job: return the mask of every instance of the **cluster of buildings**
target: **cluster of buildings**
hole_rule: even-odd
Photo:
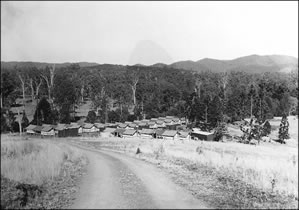
[[[42,125],[43,126],[30,125],[25,129],[27,134],[33,135],[50,136],[66,137],[83,136],[98,136],[99,134],[102,136],[114,136],[124,138],[136,137],[145,138],[172,139],[190,139],[213,140],[213,134],[211,133],[205,132],[195,128],[193,129],[188,129],[187,126],[186,119],[172,116],[168,116],[164,117],[155,118],[140,120],[136,120],[132,122],[127,121],[123,123],[94,123],[94,124],[82,122],[67,124],[50,125],[46,124]]]

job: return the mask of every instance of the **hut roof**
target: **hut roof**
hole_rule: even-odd
[[[140,125],[138,126],[146,126],[148,124],[144,122],[142,122],[138,124]]]
[[[129,125],[127,124],[119,124],[118,127],[121,128],[125,128]]]
[[[155,125],[157,123],[152,121],[147,123],[149,124],[147,125]]]
[[[90,123],[89,123],[85,123],[83,126],[84,129],[90,129],[95,125]]]
[[[133,135],[138,131],[131,129],[126,129],[123,134],[124,135]]]
[[[71,128],[69,129],[74,128],[79,128],[83,126],[81,125],[76,123],[73,123],[66,125],[66,128]]]
[[[64,130],[66,127],[66,125],[64,124],[59,124],[53,129],[58,130]]]
[[[105,125],[101,123],[94,123],[94,125],[98,128],[105,128]]]
[[[104,128],[106,129],[102,132],[106,132],[113,133],[116,129],[115,128],[111,128],[107,127],[108,128]]]
[[[127,130],[122,128],[118,128],[114,130],[114,133],[118,133],[122,134]]]
[[[186,137],[189,135],[189,132],[184,131],[180,131],[179,134],[180,136],[185,138]]]
[[[41,131],[48,132],[52,130],[53,129],[55,129],[50,125],[46,126],[43,126]]]
[[[177,133],[177,131],[171,130],[165,130],[162,135],[163,136],[169,136],[174,137]]]
[[[193,128],[192,131],[192,133],[195,133],[205,135],[212,135],[212,133],[204,131],[201,131],[201,130],[197,128]]]
[[[35,125],[30,124],[29,126],[24,129],[28,130],[32,130],[37,126]]]
[[[165,119],[164,122],[167,123],[171,123],[173,121],[170,119]]]
[[[155,118],[151,118],[150,121],[157,121],[159,119]]]
[[[31,130],[36,131],[40,132],[41,131],[43,127],[41,126],[34,126],[36,127]]]
[[[174,116],[166,116],[166,119],[170,119],[175,118]]]
[[[165,122],[161,120],[157,120],[156,123],[157,124],[163,124]]]
[[[141,135],[142,134],[152,134],[156,132],[152,129],[143,129],[139,131]]]
[[[163,134],[165,130],[161,129],[158,129],[155,131],[156,135],[162,135]]]
[[[133,128],[131,127],[135,128],[137,125],[135,123],[131,123],[130,125],[129,123],[129,127]]]

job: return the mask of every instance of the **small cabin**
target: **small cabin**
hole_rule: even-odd
[[[168,139],[173,140],[177,138],[178,136],[178,135],[177,131],[173,130],[165,130],[162,135],[163,140],[164,139]]]
[[[123,133],[124,133],[126,129],[122,128],[116,128],[112,133],[113,135],[117,137],[121,137],[122,138],[123,137]]]
[[[126,129],[123,133],[123,137],[127,137],[131,138],[132,137],[136,137],[138,133],[137,134],[137,130],[133,129]]]
[[[159,129],[161,128],[157,129],[156,129],[154,133],[154,138],[161,139],[163,139],[162,134],[163,134],[165,130],[163,129]]]
[[[129,127],[129,125],[124,123],[123,124],[119,124],[117,128],[126,129],[130,128]]]
[[[30,124],[29,126],[25,128],[26,133],[31,135],[35,134],[35,131],[33,129],[37,126],[35,125]]]
[[[98,128],[101,133],[105,128],[105,125],[101,123],[95,123],[93,124],[97,127],[95,128]]]
[[[42,127],[41,131],[41,135],[44,136],[55,136],[55,132],[53,126],[49,125],[46,125]]]
[[[139,131],[140,137],[143,138],[153,138],[153,136],[155,132],[155,130],[151,129],[143,129]]]
[[[55,134],[56,135],[59,137],[66,137],[66,131],[65,133],[66,125],[64,124],[59,124],[54,128]]]
[[[186,131],[179,131],[178,134],[178,139],[183,140],[190,140],[191,138],[190,132]]]
[[[97,128],[94,124],[86,123],[83,125],[83,129],[82,132],[85,133],[92,133],[99,132],[99,128]]]
[[[201,131],[201,130],[197,128],[193,128],[191,134],[191,138],[197,140],[213,141],[214,139],[214,134],[209,132],[203,131]]]
[[[31,130],[33,130],[35,134],[41,134],[41,131],[43,127],[41,126],[36,126]]]
[[[156,122],[150,121],[148,124],[149,128],[152,129],[156,129],[157,127],[157,126]]]

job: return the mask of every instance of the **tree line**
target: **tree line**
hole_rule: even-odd
[[[240,71],[221,73],[215,73],[211,71],[197,72],[168,68],[162,68],[147,66],[139,66],[103,65],[82,68],[78,65],[73,64],[67,67],[57,68],[53,65],[42,69],[38,69],[34,67],[7,69],[1,68],[1,122],[7,122],[10,115],[9,108],[15,103],[17,98],[22,98],[24,104],[27,99],[33,103],[37,100],[33,124],[49,123],[54,124],[59,122],[68,123],[75,120],[75,111],[77,107],[83,104],[88,100],[92,102],[92,108],[88,114],[87,121],[94,122],[119,122],[170,115],[185,117],[196,126],[202,124],[214,127],[221,122],[232,122],[253,116],[261,120],[270,119],[276,116],[298,114],[298,68],[289,73],[269,72],[260,74],[256,73],[248,73]]]

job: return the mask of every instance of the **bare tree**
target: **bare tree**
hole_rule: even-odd
[[[22,92],[23,98],[23,105],[25,102],[25,86],[26,78],[23,74],[23,77],[19,71],[17,74],[19,79],[21,83]]]
[[[44,75],[46,74],[42,75],[44,74],[41,75],[42,77],[46,82],[48,89],[48,94],[49,100],[52,104],[52,92],[54,85],[55,69],[55,63],[52,68],[49,68],[49,75]]]
[[[136,104],[137,104],[136,99],[136,93],[137,85],[139,81],[140,72],[139,71],[139,67],[137,70],[127,71],[127,75],[129,86],[131,87],[132,91],[132,96],[134,108],[135,108]]]
[[[40,77],[38,82],[36,81],[34,82],[35,84],[36,89],[35,94],[36,97],[40,96],[39,95],[39,91],[42,84],[42,80],[43,81],[41,77]]]

